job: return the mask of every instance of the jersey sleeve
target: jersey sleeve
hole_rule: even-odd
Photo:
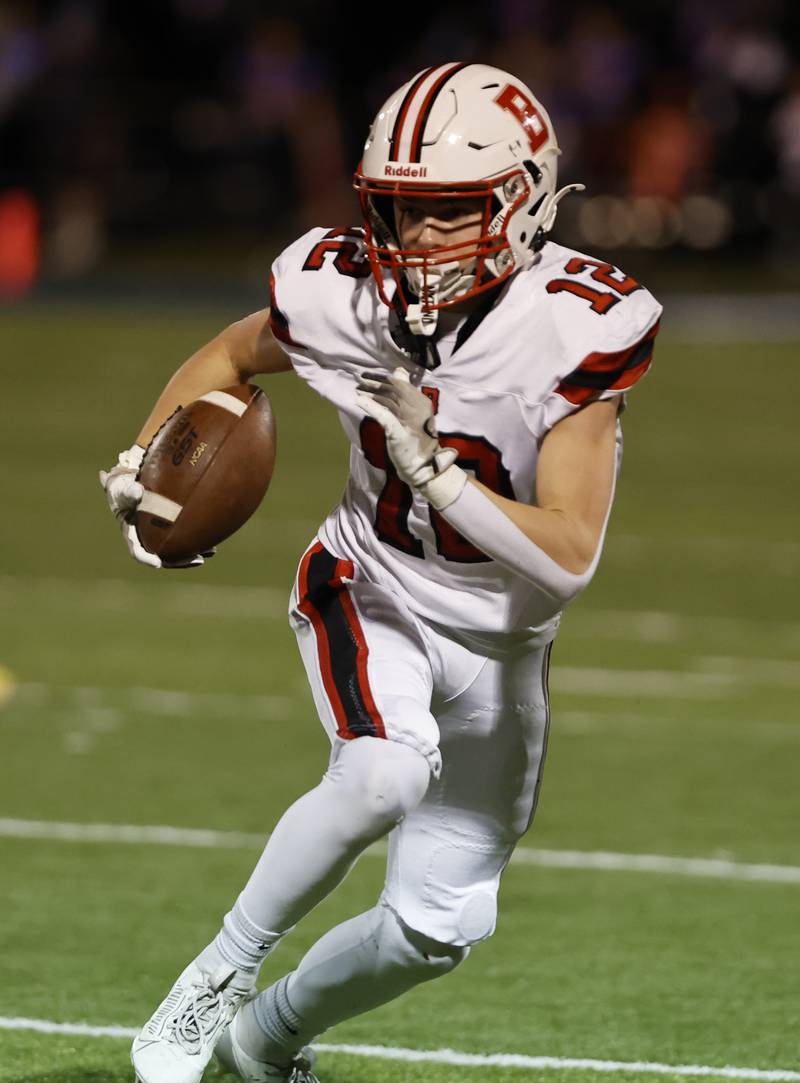
[[[559,370],[545,405],[550,425],[593,401],[619,398],[624,402],[627,394],[650,369],[655,340],[659,330],[662,307],[648,290],[616,268],[585,257],[575,256],[555,271],[547,286],[556,338],[560,346]],[[571,271],[559,278],[558,269]]]
[[[364,354],[370,334],[364,315],[369,308],[368,287],[372,274],[364,254],[362,231],[354,227],[333,229],[315,228],[305,234],[283,251],[273,263],[270,278],[271,329],[275,337],[289,356],[295,371],[310,387],[341,410],[351,413],[356,412],[354,373],[364,368],[370,354]]]
[[[302,236],[286,248],[273,262],[270,275],[271,331],[294,361],[296,355],[306,359],[313,355],[319,364],[334,363],[338,346],[347,335],[347,320],[343,315],[352,309],[354,285],[371,274],[363,254],[361,231],[356,228],[327,229],[318,226]]]
[[[314,280],[307,285],[302,281],[304,260],[324,235],[324,230],[316,227],[299,238],[282,251],[272,264],[269,277],[270,324],[273,334],[290,356],[296,351],[308,352],[318,345],[319,333],[314,312]]]
[[[651,365],[655,340],[660,324],[660,317],[656,316],[651,324],[633,344],[624,346],[620,349],[590,351],[557,385],[554,392],[575,406],[581,406],[591,401],[619,397],[635,385],[646,373]]]

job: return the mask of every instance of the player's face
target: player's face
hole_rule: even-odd
[[[481,198],[447,197],[397,196],[394,201],[396,231],[400,247],[408,249],[428,249],[477,241],[481,234],[484,202]]]

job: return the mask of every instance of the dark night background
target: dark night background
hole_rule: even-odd
[[[76,283],[116,269],[250,276],[275,249],[311,224],[342,225],[358,213],[349,184],[371,119],[388,93],[426,65],[457,59],[494,63],[524,79],[551,113],[563,151],[559,179],[584,181],[587,195],[567,200],[559,214],[558,239],[581,249],[615,254],[636,249],[636,263],[708,285],[736,282],[780,288],[793,282],[800,231],[800,7],[789,2],[748,0],[662,3],[565,4],[552,0],[391,6],[299,2],[290,6],[230,0],[145,0],[134,4],[65,0],[58,3],[7,2],[0,7],[0,275],[9,294],[23,293],[37,275],[49,282]]]

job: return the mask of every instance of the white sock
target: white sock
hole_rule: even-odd
[[[373,909],[336,927],[323,936],[307,953],[295,972],[282,978],[241,1010],[238,1027],[238,1037],[245,1052],[256,1060],[280,1066],[286,1065],[303,1046],[334,1024],[372,1009],[393,999],[416,985],[450,971],[466,957],[469,949],[437,943],[409,929],[387,905],[381,903]]]
[[[263,929],[250,920],[245,911],[240,898],[225,916],[222,927],[212,945],[223,959],[241,971],[257,973],[265,957],[285,933]]]

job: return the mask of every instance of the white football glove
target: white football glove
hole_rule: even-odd
[[[210,550],[183,563],[170,563],[162,561],[159,556],[146,550],[139,540],[134,521],[135,513],[144,493],[143,487],[136,477],[145,454],[145,449],[135,443],[131,448],[119,454],[117,465],[109,471],[99,471],[99,481],[105,492],[110,509],[120,523],[124,540],[131,556],[139,562],[154,568],[167,567],[171,568],[194,567],[202,565],[205,557],[213,556],[215,551]]]
[[[452,448],[442,448],[438,441],[432,401],[411,383],[408,372],[399,366],[389,377],[365,372],[359,380],[356,400],[364,411],[380,423],[385,432],[388,453],[401,479],[414,488],[439,512],[452,504],[460,495],[467,481],[467,474],[455,464],[458,452]]]
[[[130,521],[143,495],[143,486],[135,479],[145,455],[145,449],[135,443],[131,448],[119,454],[117,465],[109,471],[99,471],[100,482],[104,489],[110,509],[118,520]]]

